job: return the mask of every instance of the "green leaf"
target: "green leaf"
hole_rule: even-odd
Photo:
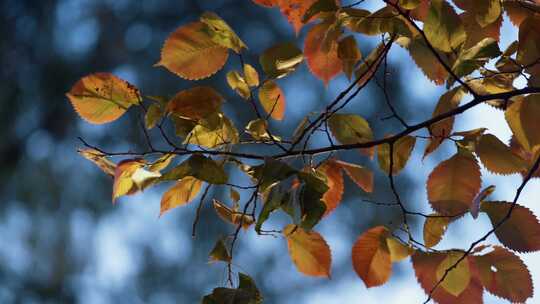
[[[406,9],[411,10],[416,8],[421,2],[421,0],[399,0],[399,6],[400,6]]]
[[[271,213],[278,209],[286,202],[290,199],[290,195],[281,187],[277,186],[272,188],[269,193],[264,203],[264,205],[259,214],[256,224],[255,229],[257,233],[260,233],[263,224],[269,217]]]
[[[452,7],[446,0],[432,0],[427,17],[425,21],[423,29],[429,42],[436,48],[445,52],[450,52],[454,49],[456,49],[464,42],[466,35],[461,20]]]
[[[367,121],[363,118],[357,115],[353,114],[333,114],[328,120],[328,124],[332,133],[340,143],[345,144],[353,144],[365,142],[373,140],[373,134],[371,129]]]
[[[276,183],[285,179],[295,174],[297,170],[295,170],[287,164],[283,162],[269,158],[262,164],[257,166],[252,167],[248,174],[253,178],[259,182],[259,190],[261,193],[265,191]]]
[[[179,180],[186,176],[192,176],[200,180],[202,180],[212,184],[222,184],[227,183],[228,177],[223,167],[210,158],[199,154],[194,154],[188,159],[176,167],[164,174],[160,179],[164,181]]]
[[[326,206],[322,200],[323,195],[329,188],[326,183],[321,177],[317,176],[315,172],[314,173],[298,172],[298,178],[303,182],[303,186],[300,192],[299,198],[301,209],[301,227],[306,230],[311,230],[322,218],[326,211]]]
[[[293,72],[296,68],[304,59],[302,51],[293,44],[288,42],[276,45],[268,49],[261,55],[259,60],[265,74],[270,78],[281,78]]]

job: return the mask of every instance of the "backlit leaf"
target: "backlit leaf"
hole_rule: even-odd
[[[254,67],[249,64],[244,64],[243,68],[244,76],[246,83],[251,87],[255,87],[259,86],[259,77],[258,73]]]
[[[116,168],[116,164],[111,161],[107,159],[106,155],[99,151],[91,148],[87,148],[89,149],[84,149],[78,150],[78,153],[85,158],[91,161],[95,164],[105,173],[109,175],[114,177]]]
[[[141,159],[122,160],[116,167],[114,175],[113,193],[112,198],[113,202],[120,196],[132,194],[138,191],[137,186],[133,180],[132,177],[137,170],[141,168],[145,165],[144,161]]]
[[[205,147],[210,148],[226,144],[233,144],[238,143],[239,139],[238,132],[230,120],[222,114],[218,114],[216,125],[210,124],[200,124],[196,125],[186,138],[185,143],[194,144]]]
[[[458,48],[460,44],[464,42],[466,35],[463,26],[459,17],[456,13],[451,5],[445,0],[432,0],[429,11],[424,24],[424,31],[430,43],[436,48],[445,52],[450,52],[454,49]]]
[[[308,10],[317,0],[277,0],[282,14],[287,18],[289,22],[293,27],[297,35],[305,23],[301,21]]]
[[[194,154],[179,165],[162,175],[161,180],[165,181],[178,180],[182,179],[187,176],[191,176],[203,181],[213,184],[222,184],[227,183],[228,177],[222,165],[219,165],[217,162],[210,158],[200,154]]]
[[[339,160],[334,162],[339,165],[346,173],[350,177],[352,181],[360,187],[363,191],[368,192],[373,192],[373,172],[368,169],[356,164],[348,163]]]
[[[502,15],[492,23],[489,24],[484,27],[480,26],[476,20],[474,12],[466,12],[460,15],[464,27],[467,34],[466,40],[464,46],[466,48],[470,48],[474,46],[484,39],[489,38],[495,39],[496,41],[500,41],[500,31],[503,21]]]
[[[304,56],[301,50],[291,43],[280,43],[264,51],[262,55],[260,56],[259,61],[266,75],[270,78],[280,78],[292,73],[303,60]]]
[[[445,278],[440,285],[444,289],[451,294],[457,297],[467,288],[469,284],[471,279],[471,275],[469,267],[469,263],[467,259],[464,259],[457,264],[454,268],[450,270]],[[463,252],[459,251],[452,251],[447,253],[445,258],[438,266],[436,272],[436,279],[440,281],[446,271],[456,263],[463,256]]]
[[[540,120],[537,118],[540,117],[540,94],[531,94],[522,99],[516,100],[509,106],[505,112],[505,117],[515,137],[527,152],[532,152],[536,146],[540,145],[540,132],[538,132],[540,125]]]
[[[389,232],[385,227],[380,226],[372,228],[362,234],[355,243],[352,249],[352,259],[354,270],[363,281],[368,288],[378,286],[387,282],[391,275],[392,269],[392,263],[388,246],[386,240]]]
[[[392,174],[396,175],[404,168],[414,148],[416,142],[416,138],[412,136],[407,135],[397,140],[393,145],[393,157]],[[390,170],[390,144],[382,144],[377,147],[378,160],[379,166],[383,172],[388,173]]]
[[[200,20],[206,27],[204,28],[214,42],[224,47],[229,48],[233,50],[237,53],[241,53],[242,49],[247,49],[247,47],[244,43],[236,34],[225,21],[216,14],[212,12],[205,12],[201,15]]]
[[[450,158],[440,163],[431,173],[428,178],[427,187],[428,198],[431,205],[434,210],[443,215],[455,215],[468,211],[476,195],[480,191],[481,183],[481,175],[479,166],[473,156],[464,152],[456,154]]]
[[[76,83],[66,95],[77,113],[85,120],[94,124],[102,124],[114,121],[124,114],[130,106],[139,104],[141,97],[138,89],[126,81],[108,73],[95,73],[82,78]]]
[[[344,183],[340,165],[334,161],[330,160],[321,165],[318,169],[318,172],[322,173],[326,178],[327,185],[329,189],[323,194],[322,201],[325,203],[326,207],[325,215],[327,215],[333,211],[341,202],[344,188]]]
[[[169,102],[167,106],[167,111],[181,118],[196,120],[202,119],[219,111],[220,107],[223,102],[223,97],[216,91],[212,88],[207,86],[199,86],[184,90],[183,90],[176,94]]]
[[[282,120],[284,116],[286,105],[285,95],[279,86],[272,80],[268,80],[263,84],[259,90],[258,96],[262,106],[266,113],[270,115],[274,119],[278,120]]]
[[[231,258],[226,247],[224,242],[223,239],[218,239],[212,250],[209,255],[210,259],[211,262],[215,262],[219,261],[226,262],[230,262]]]
[[[540,224],[534,214],[526,207],[517,204],[512,211],[510,218],[505,221],[495,232],[495,234],[501,243],[513,250],[520,252],[540,251]],[[487,213],[493,225],[498,225],[506,216],[512,204],[508,202],[484,202],[481,207],[481,211]]]
[[[345,144],[352,144],[365,142],[369,141],[373,139],[373,134],[371,129],[368,123],[365,119],[358,115],[352,114],[333,114],[328,120],[328,124],[330,129],[332,133],[340,143]]]
[[[298,271],[309,276],[317,276],[330,277],[331,267],[331,252],[329,246],[320,234],[314,231],[307,231],[297,226],[291,224],[284,228],[283,233],[287,240],[289,254]]]
[[[161,216],[166,212],[173,208],[184,205],[192,201],[199,193],[202,185],[202,181],[190,176],[186,176],[180,180],[164,194],[161,201],[160,216]]]
[[[423,228],[423,235],[425,246],[429,248],[436,246],[440,242],[450,223],[450,218],[442,216],[436,213],[429,216],[431,217],[426,218]]]
[[[388,248],[390,254],[391,262],[399,262],[405,259],[414,253],[414,249],[411,247],[402,243],[402,242],[391,236],[386,237],[386,241]]]
[[[338,55],[338,48],[337,37],[333,38],[329,38],[329,45],[328,49],[323,48],[323,40],[327,37],[328,33],[331,29],[332,24],[320,23],[310,29],[306,37],[304,44],[304,52],[307,64],[312,74],[323,81],[326,86],[331,79],[332,79],[342,72],[342,63]]]
[[[253,216],[243,213],[239,210],[235,208],[231,208],[219,201],[215,199],[213,201],[213,206],[216,212],[219,216],[221,218],[225,221],[231,224],[236,225],[241,225],[244,230],[247,230],[254,222]]]
[[[342,65],[342,69],[349,79],[350,80],[356,64],[362,57],[362,55],[358,47],[354,36],[350,35],[339,41],[337,51],[338,57],[341,61]]]
[[[476,152],[483,164],[489,171],[500,174],[509,174],[522,172],[523,170],[527,170],[527,162],[511,151],[511,149],[502,142],[495,136],[491,134],[485,134],[480,139],[480,140],[476,146]]]
[[[149,106],[147,111],[145,115],[145,128],[150,129],[154,128],[161,119],[163,115],[163,111],[158,103],[154,103]]]
[[[479,42],[474,46],[461,52],[458,58],[454,64],[452,68],[454,72],[458,77],[467,75],[471,73],[481,67],[490,59],[499,56],[501,53],[498,46],[498,42],[492,38],[485,38]]]
[[[425,42],[423,38],[417,37],[412,39],[408,45],[408,49],[410,54],[412,58],[416,64],[422,71],[426,77],[438,85],[442,85],[445,81],[448,75],[448,73],[442,64],[438,60],[437,58],[428,47]],[[444,59],[444,54],[440,56]]]
[[[230,88],[236,91],[238,95],[245,99],[249,98],[251,94],[249,87],[246,81],[242,75],[237,71],[229,71],[226,76],[227,82]]]
[[[180,27],[173,32],[164,43],[161,53],[161,59],[155,66],[162,66],[179,76],[186,79],[195,80],[206,78],[212,75],[221,69],[227,61],[228,55],[228,49],[214,42],[211,35],[205,30],[206,26],[203,22],[197,21]]]
[[[486,290],[495,295],[506,299],[510,301],[523,303],[529,298],[533,296],[533,286],[531,276],[526,266],[518,256],[502,247],[494,246],[492,251],[484,255],[478,256],[474,256],[474,260],[479,273],[480,279]]]

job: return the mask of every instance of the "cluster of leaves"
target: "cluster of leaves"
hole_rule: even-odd
[[[112,199],[142,191],[159,183],[174,182],[162,197],[160,215],[201,197],[198,211],[206,200],[210,186],[230,187],[230,205],[213,199],[213,206],[218,215],[236,228],[228,238],[219,238],[210,255],[211,260],[223,262],[228,266],[230,288],[221,287],[204,297],[203,303],[261,303],[263,298],[253,282],[246,274],[240,274],[235,289],[232,274],[233,249],[241,228],[254,230],[261,235],[280,233],[285,238],[292,261],[300,272],[312,276],[331,277],[331,249],[314,227],[340,204],[344,189],[344,173],[367,194],[373,191],[373,172],[368,168],[332,157],[333,152],[357,149],[364,158],[373,159],[376,154],[379,167],[388,177],[391,189],[403,216],[402,227],[395,231],[381,225],[362,233],[352,247],[352,266],[367,287],[379,286],[390,279],[393,263],[410,257],[419,283],[431,299],[441,303],[482,303],[483,290],[513,302],[522,302],[532,296],[532,280],[526,266],[514,252],[540,251],[540,224],[534,214],[518,202],[521,191],[532,177],[540,177],[540,2],[524,0],[453,0],[384,0],[384,7],[374,12],[359,8],[362,2],[344,8],[337,0],[253,0],[256,4],[280,10],[297,33],[308,27],[302,50],[293,42],[279,43],[260,54],[258,66],[244,62],[242,54],[248,47],[216,13],[205,12],[198,21],[180,26],[165,40],[158,65],[184,79],[197,80],[210,77],[223,68],[231,50],[241,57],[240,69],[226,72],[226,81],[243,101],[253,107],[254,118],[240,131],[222,111],[224,99],[213,87],[195,86],[177,93],[174,97],[144,96],[133,85],[108,73],[93,74],[80,79],[67,95],[76,111],[89,123],[102,124],[116,120],[133,106],[139,107],[145,118],[149,151],[109,153],[88,144],[79,152],[114,178]],[[356,96],[376,75],[394,43],[406,49],[415,63],[435,85],[446,85],[447,90],[436,103],[432,117],[414,125],[407,124],[386,99],[390,110],[404,127],[397,134],[376,139],[368,121],[357,114],[337,112]],[[269,122],[284,120],[287,100],[278,80],[294,72],[304,60],[313,75],[325,84],[343,72],[351,84],[318,114],[309,114],[292,134],[273,135]],[[437,165],[428,177],[426,189],[433,215],[407,210],[394,184],[395,176],[405,167],[419,137],[413,134],[423,128],[429,131],[428,143],[423,154],[426,158],[447,140],[455,144],[455,154]],[[484,129],[453,131],[455,116],[484,102],[502,111],[513,134],[508,145]],[[435,249],[451,223],[465,216],[487,215],[494,227],[467,249]],[[512,202],[488,201],[495,187],[482,188],[481,165],[494,174],[522,174],[523,180]],[[519,38],[503,51],[499,47],[500,30],[505,14],[519,30]],[[277,210],[287,214],[292,222],[280,231],[263,231],[263,223]],[[382,36],[382,41],[364,59],[356,42],[363,36]],[[271,145],[280,151],[272,155],[238,152],[235,148],[254,144]],[[416,240],[408,225],[409,216],[425,217],[423,242]],[[229,183],[229,175],[234,169],[251,177],[252,185],[242,186]],[[165,150],[154,149],[148,133],[155,128],[171,149]],[[327,134],[328,147],[308,149],[310,140],[315,133]],[[481,244],[494,233],[503,246]],[[527,82],[526,88],[518,89],[513,85],[518,77]],[[175,126],[174,139],[163,128],[166,123]],[[109,158],[114,156],[132,156],[115,164]],[[253,193],[243,202],[238,188]],[[298,167],[288,160],[310,158]],[[321,159],[314,156],[329,155]]]

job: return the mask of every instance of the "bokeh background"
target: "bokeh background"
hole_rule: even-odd
[[[138,195],[121,199],[115,206],[110,203],[112,180],[77,154],[78,136],[109,151],[124,151],[143,147],[144,139],[140,127],[140,117],[134,110],[112,124],[93,126],[79,119],[64,95],[79,78],[94,72],[111,72],[135,84],[146,95],[171,95],[193,84],[152,65],[158,61],[163,40],[179,25],[195,20],[203,11],[211,10],[223,17],[249,46],[245,59],[256,66],[257,55],[277,42],[294,41],[301,47],[305,29],[298,38],[277,9],[264,9],[247,0],[153,0],[2,0],[0,6],[0,215],[0,303],[198,303],[202,295],[225,283],[225,265],[208,263],[208,254],[216,239],[231,232],[232,228],[220,220],[208,204],[204,207],[196,239],[191,239],[191,226],[195,211],[195,204],[176,209],[158,219],[160,196],[166,188],[162,186]],[[268,303],[419,303],[426,297],[416,282],[410,263],[406,261],[394,265],[394,275],[388,284],[368,291],[350,267],[350,249],[357,236],[369,227],[380,224],[397,227],[400,217],[395,208],[372,206],[361,199],[389,202],[391,198],[386,179],[378,172],[375,194],[367,195],[347,181],[343,205],[317,227],[333,249],[332,280],[305,277],[296,271],[289,258],[283,238],[258,236],[253,232],[241,233],[236,255],[236,270],[247,273],[255,278]],[[391,50],[389,84],[392,101],[409,123],[428,118],[443,88],[435,87],[421,74],[405,51],[396,46]],[[281,82],[288,102],[285,121],[270,125],[277,133],[290,132],[307,113],[320,109],[348,84],[344,76],[332,81],[327,89],[303,67]],[[447,143],[437,153],[422,161],[420,155],[425,143],[419,140],[415,155],[398,179],[398,188],[410,209],[428,212],[424,183],[433,166],[453,153],[452,145]],[[389,115],[378,86],[372,84],[343,111],[360,113],[369,120],[379,137],[400,130],[396,121],[380,119]],[[228,99],[224,111],[240,128],[255,116],[226,85],[225,72],[239,66],[238,57],[232,55],[223,71],[204,83],[214,86]],[[485,126],[507,141],[510,135],[501,113],[483,105],[457,119],[456,128],[462,130]],[[490,228],[489,221],[484,216],[475,221],[467,217],[452,226],[440,248],[463,248]],[[496,199],[511,199],[520,180],[519,176],[497,177],[484,172],[484,185],[497,184]],[[535,179],[526,189],[520,201],[540,215],[540,183]],[[503,47],[517,38],[516,29],[505,19],[502,38]],[[539,256],[523,255],[535,281],[540,273]],[[377,168],[365,158],[353,152],[339,154],[343,159]],[[379,38],[360,37],[359,44],[366,55]],[[214,188],[209,195],[227,201],[228,189]],[[278,215],[264,227],[280,229],[286,221]],[[377,8],[381,1],[366,1],[364,7]],[[416,234],[421,237],[421,221],[414,222]],[[497,299],[487,294],[485,303],[497,303]],[[322,137],[313,145],[323,144]]]

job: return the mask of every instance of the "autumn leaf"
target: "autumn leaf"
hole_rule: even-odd
[[[114,121],[124,114],[131,106],[139,104],[141,97],[138,89],[126,81],[119,78],[109,73],[95,73],[82,78],[76,83],[66,95],[77,113],[85,120],[94,124],[102,124]]]
[[[216,212],[220,218],[229,223],[235,225],[241,225],[244,230],[246,230],[254,223],[254,219],[252,215],[245,214],[236,208],[231,208],[219,201],[213,198],[213,206]]]
[[[480,169],[474,157],[463,152],[461,152],[442,162],[432,171],[428,178],[427,185],[428,198],[431,205],[434,210],[443,215],[456,215],[468,211],[476,195],[480,191],[481,183],[481,176]]]
[[[238,131],[230,120],[222,114],[220,113],[206,121],[197,124],[186,137],[185,143],[193,144],[208,148],[214,148],[221,145],[228,144],[234,144],[238,143],[239,139]]]
[[[354,71],[355,64],[363,57],[358,47],[355,39],[353,35],[349,35],[338,42],[338,46],[337,51],[338,57],[341,61],[342,65],[342,69],[348,78],[350,80]]]
[[[278,142],[281,141],[281,138],[274,135],[271,136],[268,132],[268,123],[266,120],[262,119],[258,119],[250,121],[246,127],[246,133],[250,134],[255,140],[270,141],[274,141]]]
[[[400,138],[395,142],[393,144],[393,149],[392,158],[393,162],[392,169],[392,174],[397,175],[405,166],[414,148],[416,142],[416,138],[412,136],[405,136]],[[390,172],[390,144],[382,144],[377,147],[378,160],[379,166],[383,172],[387,173]]]
[[[424,223],[423,230],[423,235],[425,246],[429,248],[436,246],[441,240],[447,229],[450,222],[450,218],[435,213],[430,215],[426,219]]]
[[[114,177],[113,192],[112,198],[113,202],[120,196],[132,194],[138,191],[138,189],[132,177],[137,170],[141,168],[145,165],[144,161],[141,159],[130,159],[119,162],[115,169]]]
[[[222,68],[226,62],[228,57],[228,49],[214,42],[211,35],[205,30],[206,26],[203,22],[197,21],[180,27],[173,32],[164,43],[161,53],[161,59],[155,66],[162,66],[181,77],[190,80],[196,80],[206,78],[214,74]]]
[[[324,163],[319,167],[317,171],[323,174],[326,178],[327,185],[329,189],[325,192],[321,200],[325,203],[326,207],[325,216],[329,214],[341,203],[344,187],[344,183],[340,165],[334,161],[331,160]]]
[[[526,207],[516,204],[513,209],[510,218],[506,219],[494,232],[497,237],[506,247],[519,252],[528,252],[540,250],[540,224],[534,214]],[[507,215],[513,203],[505,202],[484,202],[481,206],[481,211],[486,213],[494,226],[498,225]]]
[[[349,176],[354,183],[364,191],[369,193],[373,191],[373,172],[368,169],[358,165],[337,160],[336,159],[335,163],[340,166],[345,173]]]
[[[474,261],[478,271],[480,279],[486,290],[495,295],[506,299],[514,303],[518,302],[523,303],[529,298],[533,296],[533,285],[530,273],[526,266],[518,256],[504,248],[497,246],[493,246],[493,250],[487,254],[474,256]]]
[[[276,0],[280,8],[281,12],[287,19],[294,29],[296,34],[299,33],[304,24],[302,20],[307,11],[317,0]]]
[[[285,95],[279,86],[272,80],[267,80],[269,81],[264,82],[260,89],[258,94],[260,102],[263,108],[267,114],[274,119],[279,120],[283,120],[284,116],[286,105]]]
[[[149,130],[155,127],[161,119],[162,118],[164,113],[163,112],[160,105],[156,103],[154,103],[149,106],[147,111],[145,115],[145,127]]]
[[[167,106],[167,111],[181,118],[196,120],[202,119],[217,112],[220,108],[224,98],[216,91],[212,88],[207,86],[198,86],[189,89],[183,90],[176,94],[169,102]]]
[[[502,142],[495,136],[490,134],[485,134],[480,139],[476,147],[476,152],[485,167],[491,172],[499,174],[507,174],[518,173],[527,170],[527,163],[520,157],[512,152],[511,149]]]
[[[301,273],[311,276],[317,276],[330,277],[331,267],[331,252],[329,246],[319,233],[312,231],[307,231],[300,227],[290,224],[283,229],[283,235],[286,237],[288,246],[289,254],[294,264]]]
[[[82,149],[78,151],[80,155],[89,160],[99,167],[103,172],[113,177],[114,177],[116,168],[116,164],[115,164],[106,157],[106,155],[95,149],[89,148],[87,149]]]
[[[458,48],[460,44],[464,42],[466,35],[461,20],[452,7],[446,0],[432,0],[427,17],[426,18],[423,29],[428,40],[435,48],[445,52],[450,52],[454,49]]]
[[[440,62],[437,57],[433,54],[432,50],[428,47],[425,41],[422,37],[417,37],[410,40],[406,46],[408,50],[410,55],[418,67],[419,67],[426,77],[438,85],[443,85],[448,76],[448,73],[444,66]],[[444,54],[439,54],[441,58],[445,58]]]
[[[302,63],[304,56],[301,50],[291,43],[280,43],[264,51],[260,56],[259,61],[266,75],[270,78],[281,78],[293,72],[300,63]]]
[[[460,260],[464,253],[460,251],[451,251],[446,254],[446,256],[441,263],[437,266],[436,273],[436,279],[440,281],[447,272],[446,276],[440,285],[443,288],[449,293],[457,297],[468,287],[471,279],[471,273],[469,267],[468,259]],[[452,268],[457,262],[457,265],[453,268]]]
[[[354,270],[363,281],[368,288],[378,286],[384,284],[390,278],[392,270],[392,263],[386,239],[389,233],[389,232],[385,227],[380,226],[372,228],[362,234],[355,243],[352,249],[352,260]]]
[[[390,254],[391,262],[399,262],[407,258],[414,253],[414,249],[408,245],[406,245],[394,237],[390,236],[387,236],[386,241],[388,249]]]
[[[161,180],[164,181],[180,180],[187,176],[191,176],[203,181],[213,184],[225,184],[229,178],[223,167],[211,158],[200,154],[194,154],[183,162],[162,175]]]
[[[227,82],[230,88],[236,91],[236,93],[242,97],[242,98],[247,99],[251,96],[251,92],[249,87],[246,81],[242,75],[237,71],[229,71],[226,76]]]
[[[233,50],[239,54],[243,49],[247,49],[247,46],[245,44],[230,27],[225,21],[216,14],[212,12],[205,12],[200,16],[200,21],[206,25],[205,30],[210,36],[212,40],[219,45]]]
[[[226,247],[223,239],[218,239],[212,250],[209,255],[210,259],[211,262],[215,262],[219,261],[226,262],[230,262],[232,259]]]
[[[328,124],[330,129],[332,133],[340,143],[345,144],[353,144],[365,142],[369,141],[373,139],[373,134],[368,122],[365,119],[358,115],[352,114],[333,114],[328,120]]]
[[[260,81],[259,80],[259,75],[257,71],[252,65],[248,64],[244,64],[243,69],[244,76],[245,80],[249,87],[255,87],[259,86]]]
[[[331,30],[332,24],[320,23],[311,28],[306,37],[304,44],[304,52],[307,64],[312,74],[323,81],[326,86],[331,79],[332,79],[342,72],[342,63],[338,55],[337,49],[338,49],[337,37],[328,38],[329,40],[329,46],[326,51],[323,47],[323,42]]]
[[[161,216],[166,212],[173,208],[184,205],[192,201],[199,193],[202,185],[202,181],[190,176],[186,176],[180,180],[164,194],[161,201],[160,216]]]
[[[538,132],[539,124],[538,116],[540,118],[540,94],[531,94],[522,99],[515,100],[507,109],[505,112],[505,118],[512,131],[512,132],[517,140],[526,151],[531,152],[540,144],[540,132]]]

